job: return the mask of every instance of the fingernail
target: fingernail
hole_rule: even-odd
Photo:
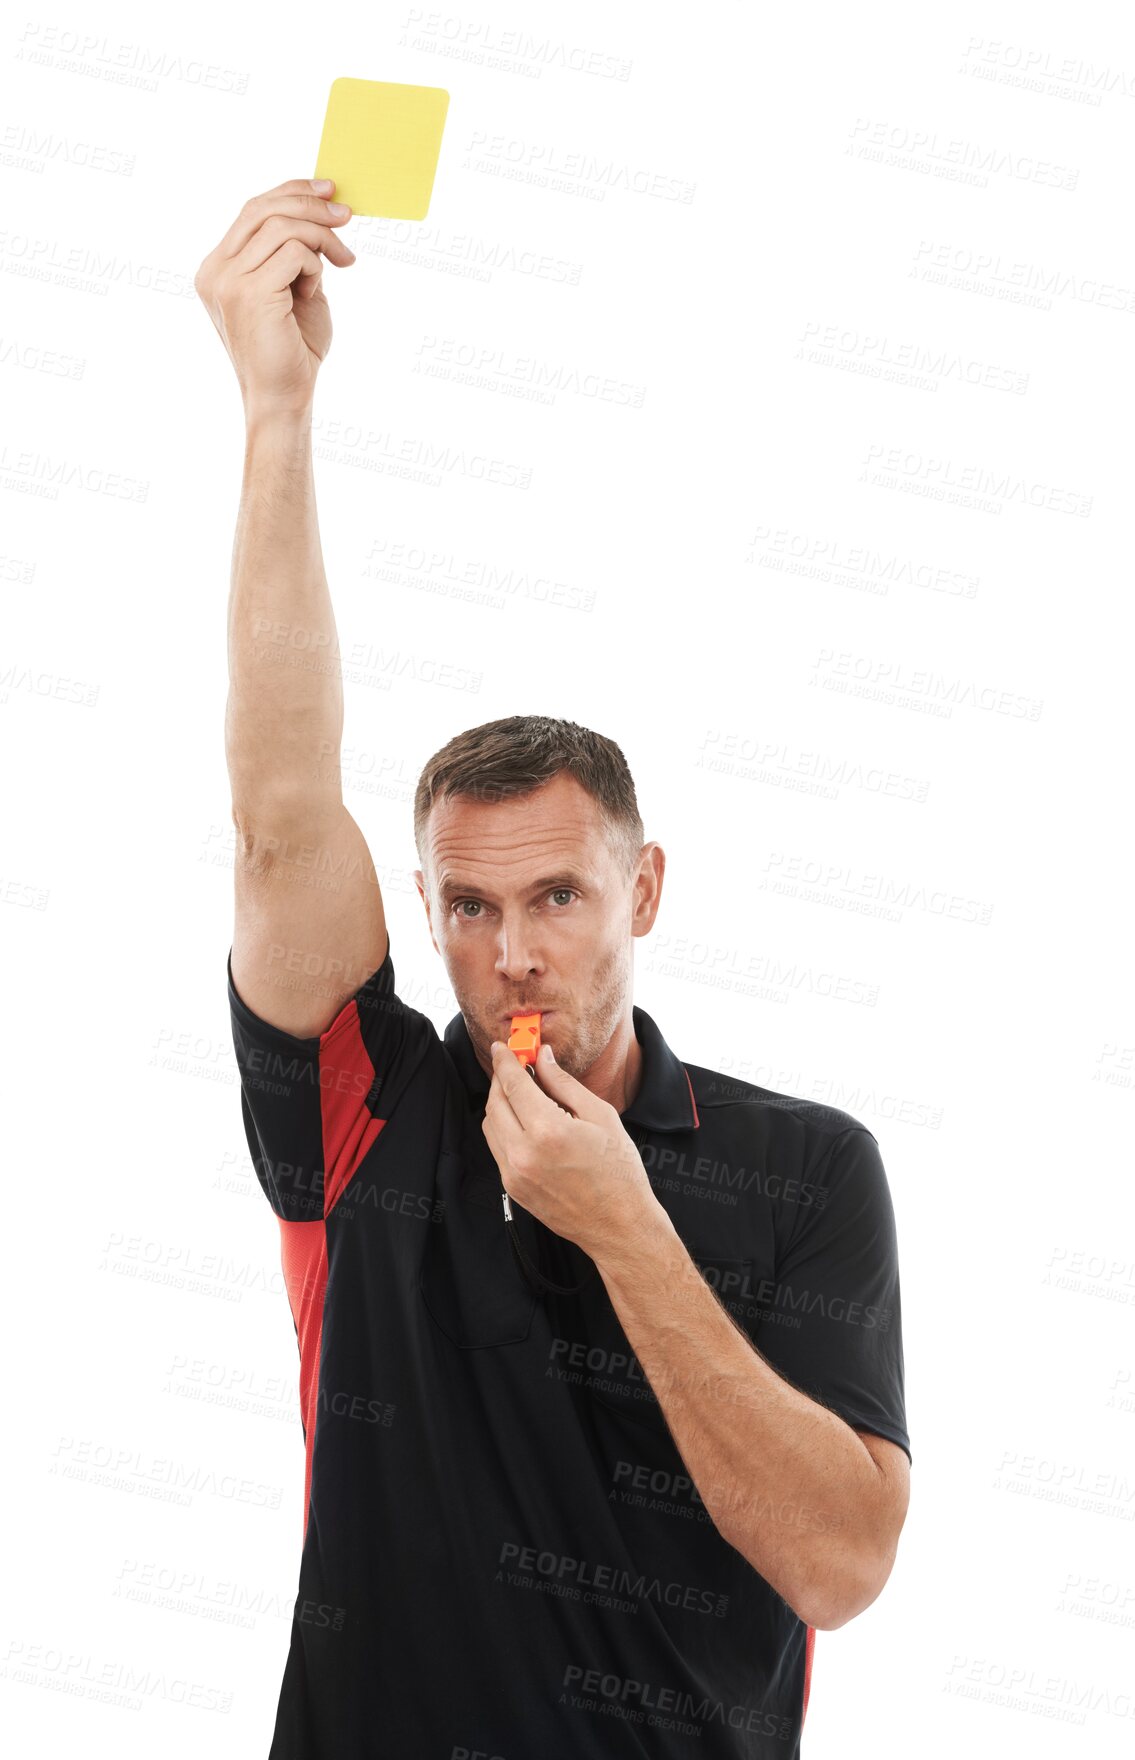
[[[342,217],[350,214],[350,209],[348,205],[337,202],[332,202],[328,204],[328,211],[333,215],[337,217]]]
[[[316,192],[323,194],[329,193],[334,187],[333,180],[324,178],[313,181],[313,187]]]

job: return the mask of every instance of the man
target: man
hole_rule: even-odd
[[[460,1009],[443,1033],[398,995],[380,889],[364,838],[342,802],[338,757],[343,714],[335,626],[320,553],[311,470],[310,415],[316,372],[331,340],[321,267],[350,260],[323,190],[296,179],[247,203],[195,282],[239,373],[248,432],[228,623],[230,678],[226,739],[238,847],[228,989],[249,1152],[276,1218],[298,1347],[306,1461],[300,1578],[270,1760],[568,1760],[644,1756],[793,1760],[799,1753],[816,1630],[842,1626],[878,1597],[894,1561],[909,1489],[897,1252],[888,1184],[874,1136],[848,1114],[682,1064],[632,994],[632,941],[653,928],[666,858],[644,835],[631,777],[617,744],[572,722],[517,714],[460,733],[428,761],[415,794],[416,884]],[[545,1045],[530,1075],[506,1046],[511,1016],[538,1011]]]

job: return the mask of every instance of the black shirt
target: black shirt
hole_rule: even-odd
[[[480,1127],[489,1086],[459,1013],[443,1032],[396,995],[391,953],[319,1037],[299,1038],[261,1021],[236,994],[229,952],[228,986],[245,1130],[258,1178],[280,1224],[283,1268],[300,1352],[300,1408],[306,1449],[304,1534],[296,1604],[269,1760],[618,1760],[622,1759],[797,1760],[815,1635],[710,1521],[591,1258],[515,1203],[511,1209],[528,1259],[573,1294],[538,1293],[522,1272],[504,1222],[499,1171]],[[681,1064],[648,1014],[634,1006],[633,1029],[642,1050],[641,1086],[620,1120],[639,1148],[655,1194],[705,1277],[776,1372],[847,1421],[909,1448],[906,1419],[894,1211],[875,1136],[846,1113]]]

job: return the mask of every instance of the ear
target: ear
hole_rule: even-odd
[[[660,906],[666,859],[664,849],[656,840],[643,845],[634,879],[633,893],[632,936],[641,937],[649,933],[653,926]]]

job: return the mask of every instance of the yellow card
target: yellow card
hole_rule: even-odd
[[[339,77],[332,82],[314,176],[335,179],[333,198],[349,205],[355,215],[391,217],[418,220],[427,217],[450,94],[442,88]]]

